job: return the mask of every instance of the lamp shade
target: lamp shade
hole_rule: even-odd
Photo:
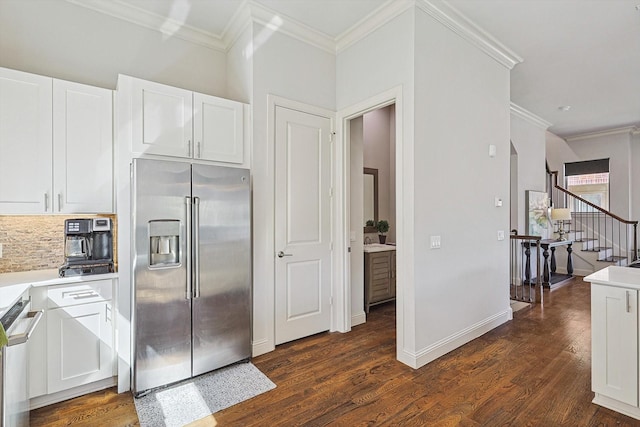
[[[558,208],[556,209],[552,209],[551,214],[551,219],[554,220],[571,220],[572,218],[570,209],[566,208]]]

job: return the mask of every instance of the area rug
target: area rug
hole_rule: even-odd
[[[510,303],[512,311],[513,312],[515,312],[522,309],[530,306],[530,304],[525,302],[511,300]]]
[[[269,390],[273,389],[277,386],[251,363],[240,363],[155,391],[134,400],[141,427],[181,427],[221,410],[256,396]]]

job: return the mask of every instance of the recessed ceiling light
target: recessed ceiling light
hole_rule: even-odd
[[[558,109],[559,110],[565,112],[570,110],[571,108],[571,106],[567,105],[563,106],[559,106]]]

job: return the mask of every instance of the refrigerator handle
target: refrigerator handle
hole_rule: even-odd
[[[185,226],[186,243],[186,299],[190,301],[192,294],[192,284],[191,280],[192,265],[191,267],[192,260],[192,256],[191,252],[192,246],[191,240],[192,218],[192,204],[191,197],[187,196],[185,197],[186,213],[186,228]]]
[[[193,234],[194,238],[193,249],[193,272],[194,272],[193,276],[194,280],[193,295],[194,298],[199,298],[200,296],[199,252],[199,219],[200,197],[194,197],[194,206],[195,204],[194,213],[193,228],[194,232]]]

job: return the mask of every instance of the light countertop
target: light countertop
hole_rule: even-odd
[[[623,267],[617,266],[611,266],[595,272],[585,277],[584,280],[594,283],[613,286],[618,286],[640,290],[640,269],[638,268]]]
[[[24,292],[34,286],[43,286],[78,283],[107,279],[111,279],[119,277],[117,273],[64,277],[59,277],[58,269],[30,271],[0,274],[0,317],[21,297]]]
[[[366,253],[378,252],[389,251],[393,251],[397,250],[395,245],[390,245],[375,243],[370,243],[372,244],[367,244],[363,245],[363,251]]]

